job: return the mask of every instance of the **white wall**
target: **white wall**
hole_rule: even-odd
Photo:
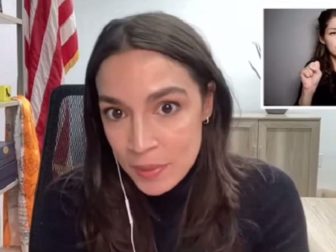
[[[17,71],[17,47],[16,25],[2,25],[1,23],[0,28],[0,85],[10,85],[12,88],[12,93],[16,95]],[[16,16],[16,1],[12,0],[2,0],[3,12],[4,13]]]
[[[83,83],[86,65],[94,43],[96,38],[105,24],[114,18],[121,17],[127,15],[147,11],[154,11],[161,10],[178,16],[194,25],[206,39],[209,43],[217,61],[222,68],[225,69],[225,74],[240,103],[241,109],[259,110],[259,90],[260,84],[254,73],[252,72],[248,63],[248,58],[257,58],[257,54],[252,44],[252,41],[260,41],[261,30],[261,10],[254,4],[249,1],[238,0],[231,2],[229,7],[223,0],[213,0],[209,1],[199,0],[182,0],[178,1],[164,0],[150,0],[136,1],[132,0],[116,1],[104,1],[83,0],[75,2],[75,6],[80,46],[80,59],[77,65],[68,75],[66,79],[66,83]],[[243,4],[246,6],[242,9]]]
[[[72,84],[83,84],[85,75],[86,65],[94,43],[103,26],[112,19],[139,12],[161,10],[179,16],[196,27],[208,42],[219,65],[223,71],[236,98],[239,102],[239,106],[235,105],[237,111],[240,106],[241,112],[255,112],[260,111],[260,82],[250,68],[248,60],[259,63],[252,41],[256,41],[262,44],[262,10],[260,6],[270,6],[269,1],[264,0],[269,4],[260,4],[258,0],[251,1],[237,0],[232,1],[214,0],[174,0],[144,0],[140,1],[132,0],[108,0],[104,1],[90,0],[79,0],[75,2],[80,51],[80,57],[79,61],[66,77],[65,83]],[[320,148],[322,159],[318,183],[320,187],[327,187],[336,188],[336,111],[315,110],[308,113],[322,117]],[[0,48],[0,65],[5,57],[6,66],[14,58],[9,49],[4,50]],[[307,1],[296,1],[296,7],[307,7]],[[325,8],[321,1],[309,1],[315,3],[315,8]],[[290,6],[294,2],[281,0],[282,6]],[[291,114],[299,112],[291,110]]]
[[[17,78],[17,59],[16,26],[14,25],[4,25],[0,24],[0,85],[10,85],[12,90],[12,94],[16,96]],[[10,0],[2,0],[3,12],[14,16],[16,15],[16,1]],[[0,109],[0,141],[3,141],[5,138],[5,123],[4,116],[5,118],[5,113],[4,109]]]

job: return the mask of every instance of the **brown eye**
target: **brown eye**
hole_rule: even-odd
[[[111,108],[107,110],[106,109],[105,113],[109,119],[114,120],[118,120],[124,117],[125,117],[125,116],[124,112],[120,109]]]
[[[179,107],[177,104],[173,103],[165,103],[160,106],[160,110],[159,113],[165,115],[171,114],[177,111]]]

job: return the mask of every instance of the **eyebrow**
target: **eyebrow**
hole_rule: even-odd
[[[170,87],[164,88],[153,93],[148,96],[146,100],[149,101],[154,101],[159,99],[167,95],[172,94],[176,94],[174,93],[185,95],[183,96],[188,96],[186,90],[182,88],[173,86],[174,87]],[[99,98],[99,102],[105,102],[113,104],[120,105],[124,104],[122,101],[114,97],[104,95],[100,95]]]
[[[167,95],[177,93],[177,94],[181,94],[185,96],[188,96],[186,90],[182,88],[173,86],[174,87],[170,87],[164,88],[153,93],[148,96],[147,100],[149,101],[153,101],[161,98]]]

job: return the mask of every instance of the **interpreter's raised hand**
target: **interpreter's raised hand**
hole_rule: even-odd
[[[302,84],[305,91],[313,92],[314,93],[316,89],[321,78],[322,74],[320,67],[320,62],[318,61],[314,61],[310,63],[304,68],[303,68],[300,75]]]

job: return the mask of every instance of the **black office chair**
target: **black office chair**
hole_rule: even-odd
[[[62,85],[53,91],[51,98],[45,137],[44,145],[42,153],[40,171],[39,177],[36,189],[32,221],[30,233],[30,240],[29,251],[40,251],[38,247],[39,241],[38,242],[40,232],[38,224],[41,218],[40,209],[42,204],[43,194],[49,184],[61,175],[83,165],[86,149],[86,139],[84,127],[83,112],[83,105],[84,85]]]

